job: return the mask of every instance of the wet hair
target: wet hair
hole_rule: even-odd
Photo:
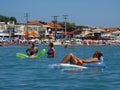
[[[103,57],[103,55],[101,51],[95,51],[94,55],[93,53],[93,58],[97,57],[99,60],[102,55]]]
[[[49,43],[49,46],[54,47],[54,44],[53,43]]]
[[[32,50],[30,50],[30,56],[33,55],[34,55],[34,51]]]
[[[35,43],[33,41],[32,43],[32,47],[35,47]]]

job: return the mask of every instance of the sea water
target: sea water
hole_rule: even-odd
[[[55,58],[47,58],[47,54],[46,54],[42,57],[38,59],[21,59],[15,56],[16,52],[24,53],[28,46],[2,46],[4,47],[0,47],[0,90],[114,90],[120,90],[120,64],[120,46],[81,46],[73,48],[65,48],[61,46],[55,46],[56,54]],[[50,67],[50,65],[55,64],[60,62],[60,61],[66,54],[71,53],[82,59],[86,59],[92,56],[95,50],[99,50],[103,52],[105,64],[106,64],[106,68],[104,69],[94,69],[75,71],[64,71],[56,69]],[[47,51],[48,50],[48,46],[38,46],[39,51],[41,51],[44,47]]]

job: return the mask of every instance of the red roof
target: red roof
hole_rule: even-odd
[[[55,28],[55,27],[54,23],[50,22],[47,22],[47,25],[51,28]],[[62,29],[64,28],[60,25],[58,23],[56,28],[61,29]]]
[[[116,31],[120,29],[118,28],[106,28],[107,33],[106,31],[107,35],[108,33],[111,34],[111,33]]]
[[[109,28],[107,29],[111,32],[117,31],[119,29],[117,28]]]
[[[36,20],[32,21],[28,21],[27,24],[30,25],[34,25],[45,24],[49,26],[51,28],[55,28],[55,26],[53,22],[46,22],[48,23]],[[63,27],[61,25],[57,24],[57,28],[59,29],[63,29]]]
[[[32,25],[37,25],[42,24],[46,24],[46,23],[41,21],[35,20],[33,21],[28,21],[27,24]]]

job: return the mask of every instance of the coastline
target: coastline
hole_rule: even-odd
[[[101,46],[112,45],[119,46],[120,44],[120,40],[78,40],[80,41],[77,40],[73,42],[69,40],[69,42],[64,41],[64,42],[61,40],[53,41],[45,41],[41,42],[41,40],[37,42],[36,45],[40,46],[44,45],[48,45],[49,43],[50,42],[54,42],[52,43],[56,46],[64,46],[68,44],[70,46],[76,46],[74,47],[79,46]],[[21,42],[20,40],[16,42],[0,42],[0,43],[1,48],[3,46],[27,46],[31,44],[31,42]]]

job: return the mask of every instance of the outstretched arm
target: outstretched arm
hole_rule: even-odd
[[[89,58],[91,59],[83,60],[83,63],[90,63],[99,62],[99,59],[97,58]]]

